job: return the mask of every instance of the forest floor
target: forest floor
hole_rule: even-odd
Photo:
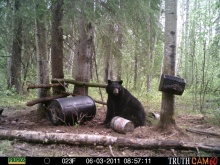
[[[54,126],[48,119],[44,118],[42,119],[37,116],[36,106],[28,107],[22,109],[18,109],[15,107],[5,107],[1,117],[0,115],[0,129],[13,130],[27,130],[49,132],[61,132],[79,134],[88,134],[117,136],[129,138],[130,137],[132,138],[172,140],[207,144],[220,145],[220,138],[218,137],[206,135],[200,135],[186,131],[186,128],[192,128],[220,133],[220,127],[211,125],[204,121],[204,116],[197,114],[198,115],[182,114],[176,116],[176,123],[179,129],[177,130],[165,131],[161,132],[156,129],[156,126],[159,120],[154,118],[152,123],[142,127],[136,128],[132,133],[122,134],[117,133],[111,129],[106,129],[103,125],[99,124],[105,119],[105,111],[103,107],[97,107],[96,115],[94,119],[82,125],[72,126]],[[110,157],[111,153],[109,147],[103,146],[74,145],[60,144],[50,144],[29,143],[17,140],[0,140],[0,156],[43,156],[41,157],[49,156],[64,157],[68,156],[73,157],[83,156],[96,157]],[[211,156],[220,156],[215,154],[201,151],[191,150],[177,150],[173,149],[169,150],[165,149],[153,149],[149,150],[143,149],[140,150],[127,147],[113,147],[112,150],[115,156],[132,157],[157,157],[162,156],[171,157],[175,156],[176,157]]]

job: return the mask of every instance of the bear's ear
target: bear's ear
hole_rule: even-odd
[[[121,79],[118,83],[121,85],[123,82]]]
[[[113,82],[110,80],[108,80],[108,84],[111,84]]]

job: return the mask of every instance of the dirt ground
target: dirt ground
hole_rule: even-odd
[[[88,134],[105,135],[138,138],[168,140],[173,140],[209,144],[216,145],[220,145],[220,138],[218,137],[206,135],[201,135],[189,132],[184,129],[189,128],[193,128],[201,130],[220,133],[220,127],[216,126],[211,126],[204,122],[204,119],[202,115],[176,115],[176,123],[181,131],[175,129],[170,131],[165,131],[163,132],[156,130],[156,123],[160,120],[151,118],[152,124],[149,123],[145,126],[137,128],[131,133],[123,134],[119,134],[111,129],[107,129],[101,124],[105,117],[105,110],[101,107],[97,107],[96,115],[94,119],[82,125],[72,126],[55,126],[46,118],[40,119],[37,114],[36,107],[32,106],[21,110],[15,110],[17,108],[5,107],[0,119],[0,129],[34,130],[36,131],[51,132],[61,132],[79,134]],[[80,156],[99,157],[110,157],[111,153],[109,147],[101,146],[74,145],[58,144],[37,144],[24,142],[15,140],[9,142],[12,147],[2,151],[3,156],[63,156],[67,156],[76,157]],[[128,157],[133,156],[137,157],[171,156],[181,157],[182,156],[220,156],[220,154],[217,154],[200,151],[184,150],[180,150],[170,149],[172,150],[160,149],[147,150],[141,149],[142,150],[131,149],[127,147],[113,147],[112,151],[115,156],[121,156]],[[8,140],[1,140],[0,144],[7,141]]]

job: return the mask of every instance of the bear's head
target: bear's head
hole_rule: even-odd
[[[122,80],[118,81],[114,81],[108,80],[108,85],[106,87],[106,92],[110,95],[119,96],[120,95],[123,88],[121,84],[124,82]]]

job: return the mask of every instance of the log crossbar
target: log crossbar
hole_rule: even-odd
[[[72,84],[80,86],[95,87],[104,88],[108,85],[104,84],[92,83],[78,81],[70,79],[52,79],[51,82],[53,84],[47,84],[29,85],[27,89],[28,91],[28,89],[45,88],[49,88],[59,86],[63,86],[67,87],[69,85],[67,84]],[[75,96],[75,94],[66,92],[61,92],[62,94],[50,97],[46,97],[35,99],[31,101],[26,104],[28,106],[32,106],[39,103],[45,103],[53,100],[59,98],[66,97],[70,95]],[[105,105],[108,103],[102,101],[94,100],[97,103]]]

